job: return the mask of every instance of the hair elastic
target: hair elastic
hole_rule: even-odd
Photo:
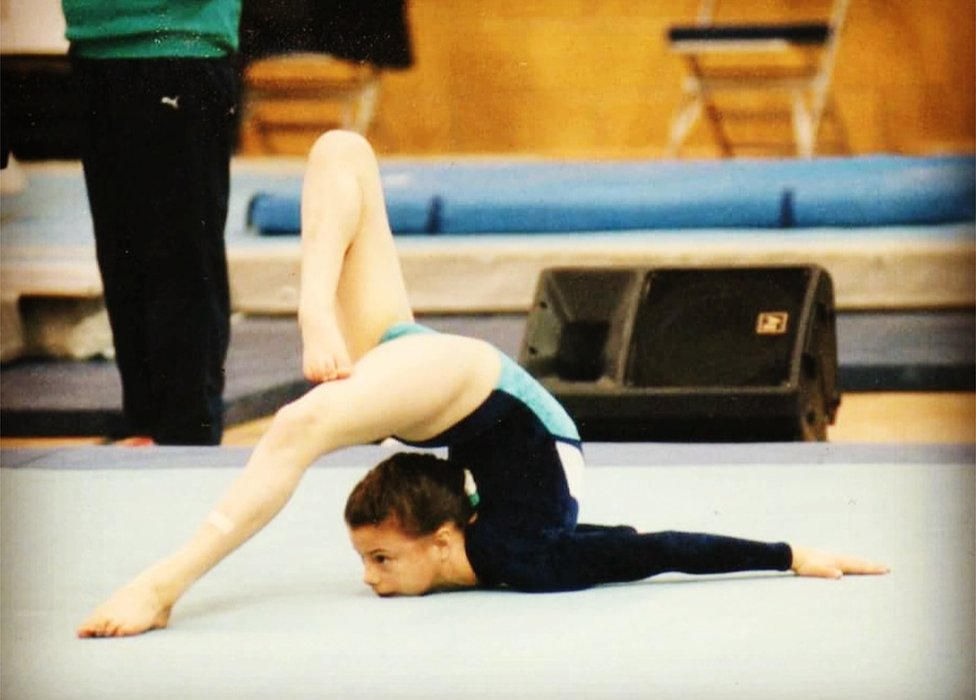
[[[472,508],[476,508],[480,502],[480,497],[477,490],[477,486],[473,476],[469,470],[465,469],[464,472],[464,490],[471,504]]]

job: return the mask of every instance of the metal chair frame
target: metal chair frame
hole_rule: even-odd
[[[815,152],[820,128],[825,115],[831,114],[843,130],[830,89],[841,32],[851,0],[834,0],[829,15],[823,23],[803,23],[721,24],[713,21],[718,0],[701,0],[695,25],[673,27],[669,33],[670,50],[684,59],[688,73],[684,81],[682,99],[670,125],[668,155],[677,156],[683,144],[704,113],[723,156],[734,156],[733,144],[724,126],[722,112],[716,105],[715,97],[722,93],[762,92],[782,94],[789,99],[796,154],[802,157],[812,157]],[[734,67],[711,67],[706,65],[706,59],[721,56],[737,56],[749,60]],[[803,65],[785,67],[781,59],[787,52],[804,54]]]

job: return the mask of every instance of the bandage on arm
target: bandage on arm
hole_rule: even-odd
[[[232,520],[218,510],[214,510],[207,516],[207,522],[224,535],[230,534],[234,528],[234,524]]]

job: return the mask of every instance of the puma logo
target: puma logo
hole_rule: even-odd
[[[179,109],[179,95],[172,97],[163,96],[161,99],[161,104],[166,105],[174,109]]]

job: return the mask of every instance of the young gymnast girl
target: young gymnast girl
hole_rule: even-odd
[[[125,636],[167,626],[173,605],[195,581],[266,525],[289,500],[307,467],[324,453],[393,436],[408,444],[448,446],[448,461],[417,451],[395,455],[371,470],[349,495],[345,516],[353,546],[363,558],[365,582],[379,595],[416,595],[447,589],[502,586],[524,591],[558,591],[644,578],[665,571],[712,573],[751,570],[791,570],[801,576],[838,578],[846,574],[881,574],[887,568],[858,559],[777,543],[764,543],[711,535],[672,532],[641,534],[631,528],[584,525],[576,522],[583,459],[577,430],[559,403],[515,363],[484,341],[434,332],[413,321],[387,217],[375,155],[366,140],[344,131],[323,134],[311,151],[303,187],[300,319],[305,376],[319,383],[303,397],[279,410],[244,468],[189,541],[118,590],[77,628],[80,637]]]

